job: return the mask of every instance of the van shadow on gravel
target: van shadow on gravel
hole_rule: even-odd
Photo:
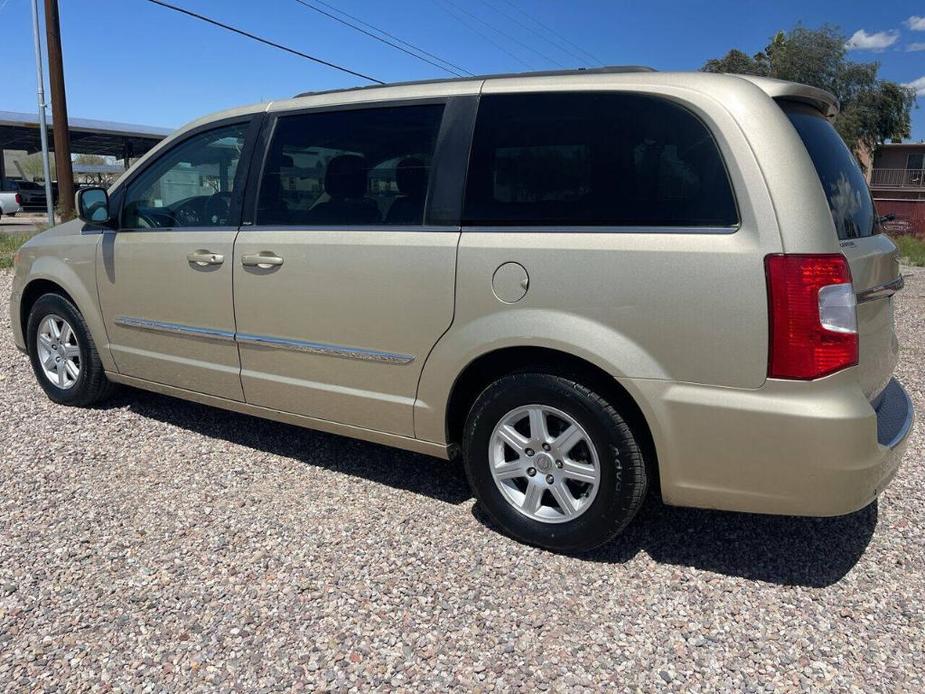
[[[850,571],[864,553],[878,522],[877,502],[853,514],[834,518],[808,518],[761,515],[669,507],[652,497],[622,535],[594,551],[577,556],[583,561],[625,563],[642,551],[658,563],[686,566],[726,575],[784,585],[823,587],[836,583]],[[458,506],[472,498],[460,465],[422,455],[235,413],[125,387],[104,408],[126,407],[137,414],[209,437],[354,476]],[[478,522],[495,529],[477,503],[471,511]]]
[[[825,587],[836,583],[852,569],[862,556],[871,539],[877,524],[878,506],[876,501],[856,513],[834,518],[813,518],[736,513],[701,509],[670,507],[651,497],[621,535],[597,549],[576,556],[587,561],[624,564],[642,550],[658,563],[691,567],[720,574],[788,586]],[[472,514],[488,527],[495,527],[476,504]]]
[[[127,408],[136,414],[211,438],[221,439],[234,444],[300,461],[305,464],[320,467],[429,497],[453,505],[458,505],[472,498],[460,466],[433,457],[263,419],[127,387],[120,387],[118,394],[98,407],[104,409]]]

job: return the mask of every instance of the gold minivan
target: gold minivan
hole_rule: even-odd
[[[87,407],[119,383],[284,422],[447,458],[461,457],[474,494],[497,525],[519,540],[559,551],[583,551],[624,529],[654,487],[668,504],[751,512],[823,516],[850,513],[874,500],[896,472],[913,420],[912,404],[893,374],[898,352],[891,297],[902,285],[895,246],[883,233],[861,170],[831,124],[838,102],[820,89],[769,79],[698,73],[660,73],[638,67],[392,85],[314,94],[224,112],[186,125],[138,161],[109,189],[83,189],[76,196],[80,217],[29,240],[18,254],[11,307],[16,344],[29,355],[40,385],[54,402]]]

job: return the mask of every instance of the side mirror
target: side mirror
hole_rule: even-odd
[[[99,187],[89,187],[78,190],[76,194],[76,206],[78,217],[86,223],[94,225],[104,225],[112,219],[109,207],[109,198],[106,189]]]

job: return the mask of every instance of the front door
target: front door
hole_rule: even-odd
[[[194,134],[168,150],[137,175],[123,191],[120,230],[104,235],[97,266],[98,288],[112,354],[120,374],[234,400],[244,400],[239,376],[240,364],[234,338],[235,326],[232,293],[232,263],[243,168],[239,166],[249,122],[237,122]]]
[[[444,105],[434,103],[283,115],[275,123],[262,177],[254,227],[243,226],[235,247],[235,307],[244,391],[248,403],[350,425],[404,435],[413,434],[412,413],[418,378],[429,351],[452,321],[458,226],[424,226],[431,168]]]

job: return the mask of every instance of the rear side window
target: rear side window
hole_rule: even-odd
[[[706,126],[685,108],[663,99],[627,93],[545,93],[484,96],[480,102],[468,174],[463,223],[470,225],[573,226],[732,227],[739,221],[730,182],[716,143]]]
[[[821,113],[807,106],[783,102],[782,107],[801,138],[812,160],[827,198],[839,240],[872,236],[880,231],[879,221],[866,180],[856,160],[833,126]]]
[[[260,225],[330,226],[347,225],[421,225],[423,221],[430,170],[444,105],[421,105],[313,113],[280,117],[269,148],[261,182],[256,223]]]

